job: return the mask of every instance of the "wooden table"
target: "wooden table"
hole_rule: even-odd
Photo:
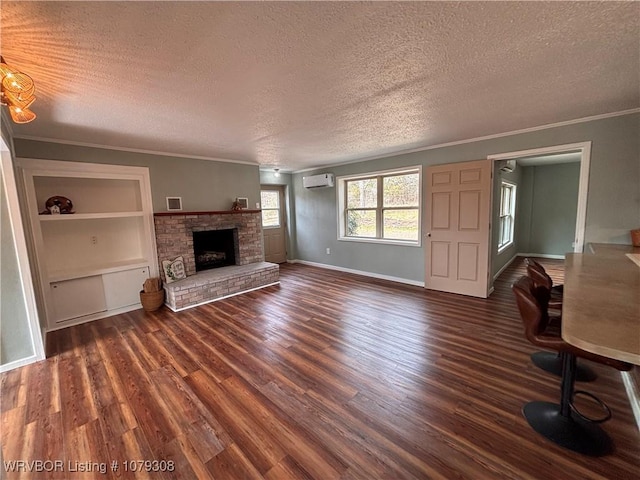
[[[565,341],[584,350],[604,356],[640,365],[640,267],[625,254],[640,254],[640,248],[623,245],[603,244],[590,244],[591,253],[566,255],[562,318],[562,336]]]

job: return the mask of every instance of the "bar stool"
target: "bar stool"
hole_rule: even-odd
[[[541,264],[532,258],[526,258],[525,261],[527,273],[534,283],[535,288],[545,290],[547,290],[549,299],[546,306],[550,309],[561,311],[562,305],[563,285],[553,285],[553,281]],[[547,372],[558,376],[562,376],[562,359],[561,354],[542,351],[531,353],[531,360],[537,367]],[[577,364],[576,369],[576,380],[587,382],[594,381],[597,377],[596,373],[591,369],[585,365]],[[550,317],[550,324],[557,323],[557,327],[561,329],[561,312],[556,315]]]
[[[549,308],[554,309],[562,309],[563,285],[554,285],[553,281],[541,264],[532,258],[526,258],[525,263],[527,271],[527,275],[533,280],[536,287],[542,286],[548,289],[550,293]]]
[[[633,368],[631,364],[591,353],[566,343],[557,333],[549,330],[549,320],[546,308],[544,308],[546,292],[535,287],[534,282],[528,277],[524,276],[514,283],[512,287],[525,329],[525,336],[532,344],[557,351],[561,354],[563,370],[561,386],[561,399],[560,404],[536,401],[527,403],[523,408],[523,414],[531,427],[537,432],[559,445],[582,454],[593,456],[600,456],[609,453],[613,447],[609,435],[598,425],[611,417],[611,412],[604,402],[588,392],[574,390],[576,370],[576,356],[607,365],[622,371],[627,371]],[[603,409],[605,413],[602,418],[596,419],[588,418],[578,411],[573,402],[575,395],[583,395],[595,400]]]

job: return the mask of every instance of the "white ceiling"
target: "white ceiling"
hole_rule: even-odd
[[[37,86],[36,121],[26,125],[12,125],[16,136],[246,162],[295,170],[351,161],[640,107],[640,2],[372,2],[2,2],[2,53],[8,63],[33,76]]]

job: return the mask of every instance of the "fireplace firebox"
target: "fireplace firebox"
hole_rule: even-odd
[[[236,253],[238,249],[238,236],[237,229],[224,229],[220,230],[193,231],[193,241],[196,271],[201,271],[231,265],[236,265]]]

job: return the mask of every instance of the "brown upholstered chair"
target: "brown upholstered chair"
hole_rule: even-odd
[[[552,309],[548,319],[550,326],[559,329],[561,328],[562,286],[554,286],[552,280],[542,265],[532,258],[526,258],[525,262],[527,270],[527,275],[533,280],[535,288],[546,292],[545,298],[549,300],[544,303],[548,306],[544,307]],[[562,375],[562,356],[558,353],[543,351],[531,353],[531,360],[536,366],[545,371],[561,377]],[[597,377],[596,373],[586,365],[578,363],[576,371],[576,380],[585,382],[594,381]]]
[[[527,271],[527,275],[533,280],[536,287],[542,286],[547,288],[550,293],[549,304],[549,308],[554,309],[562,309],[563,285],[553,285],[553,281],[541,264],[532,258],[526,258],[525,263]]]
[[[526,338],[534,345],[559,352],[562,358],[563,370],[561,386],[561,404],[546,402],[529,402],[523,408],[523,414],[532,428],[550,440],[564,447],[586,455],[599,456],[610,452],[612,447],[610,437],[597,425],[611,418],[611,412],[605,404],[590,393],[574,390],[576,367],[576,357],[580,357],[624,371],[632,369],[634,365],[588,352],[565,342],[557,330],[551,325],[545,304],[548,300],[548,291],[544,288],[537,287],[531,278],[522,276],[512,287],[524,326]],[[601,405],[606,414],[601,419],[590,419],[581,414],[574,406],[573,399],[577,393],[591,398]]]
[[[533,280],[536,287],[540,286],[544,286],[550,291],[549,308],[561,308],[562,304],[563,285],[554,285],[553,281],[541,264],[532,258],[526,258],[525,263],[527,271],[527,275]]]

